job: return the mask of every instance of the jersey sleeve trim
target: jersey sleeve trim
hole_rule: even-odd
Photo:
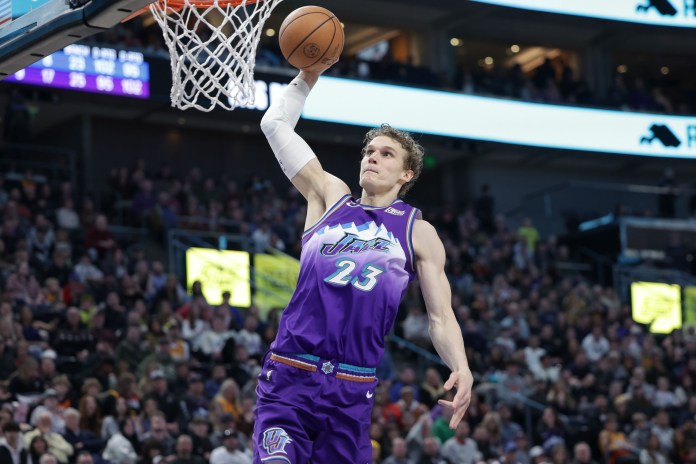
[[[416,272],[415,259],[415,255],[414,251],[412,238],[413,226],[416,219],[421,217],[419,209],[414,207],[412,209],[407,222],[407,228],[406,235],[407,239],[408,255],[409,266],[413,274],[417,273]]]

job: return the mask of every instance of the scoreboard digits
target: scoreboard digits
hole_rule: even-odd
[[[90,92],[125,96],[144,99],[149,97],[149,66],[141,52],[119,50],[102,47],[73,44],[53,54],[6,78],[7,81],[51,87],[71,89]]]

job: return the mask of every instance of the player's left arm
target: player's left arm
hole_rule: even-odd
[[[454,429],[461,420],[470,403],[473,379],[466,356],[462,334],[451,305],[451,289],[445,273],[445,249],[434,227],[424,220],[415,220],[412,237],[416,263],[416,268],[429,319],[429,332],[435,349],[452,371],[444,386],[447,391],[456,386],[457,392],[452,402],[440,400],[440,404],[454,409],[449,426]]]

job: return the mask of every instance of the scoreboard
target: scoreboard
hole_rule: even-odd
[[[6,78],[5,81],[49,87],[145,99],[150,96],[149,65],[140,52],[77,44],[73,44],[36,62],[28,67]]]

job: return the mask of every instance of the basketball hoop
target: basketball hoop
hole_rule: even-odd
[[[254,71],[256,50],[259,43],[263,26],[273,10],[282,0],[159,0],[149,6],[151,13],[162,29],[165,42],[170,54],[172,74],[171,106],[181,109],[195,108],[207,112],[219,107],[229,110],[254,103]]]

